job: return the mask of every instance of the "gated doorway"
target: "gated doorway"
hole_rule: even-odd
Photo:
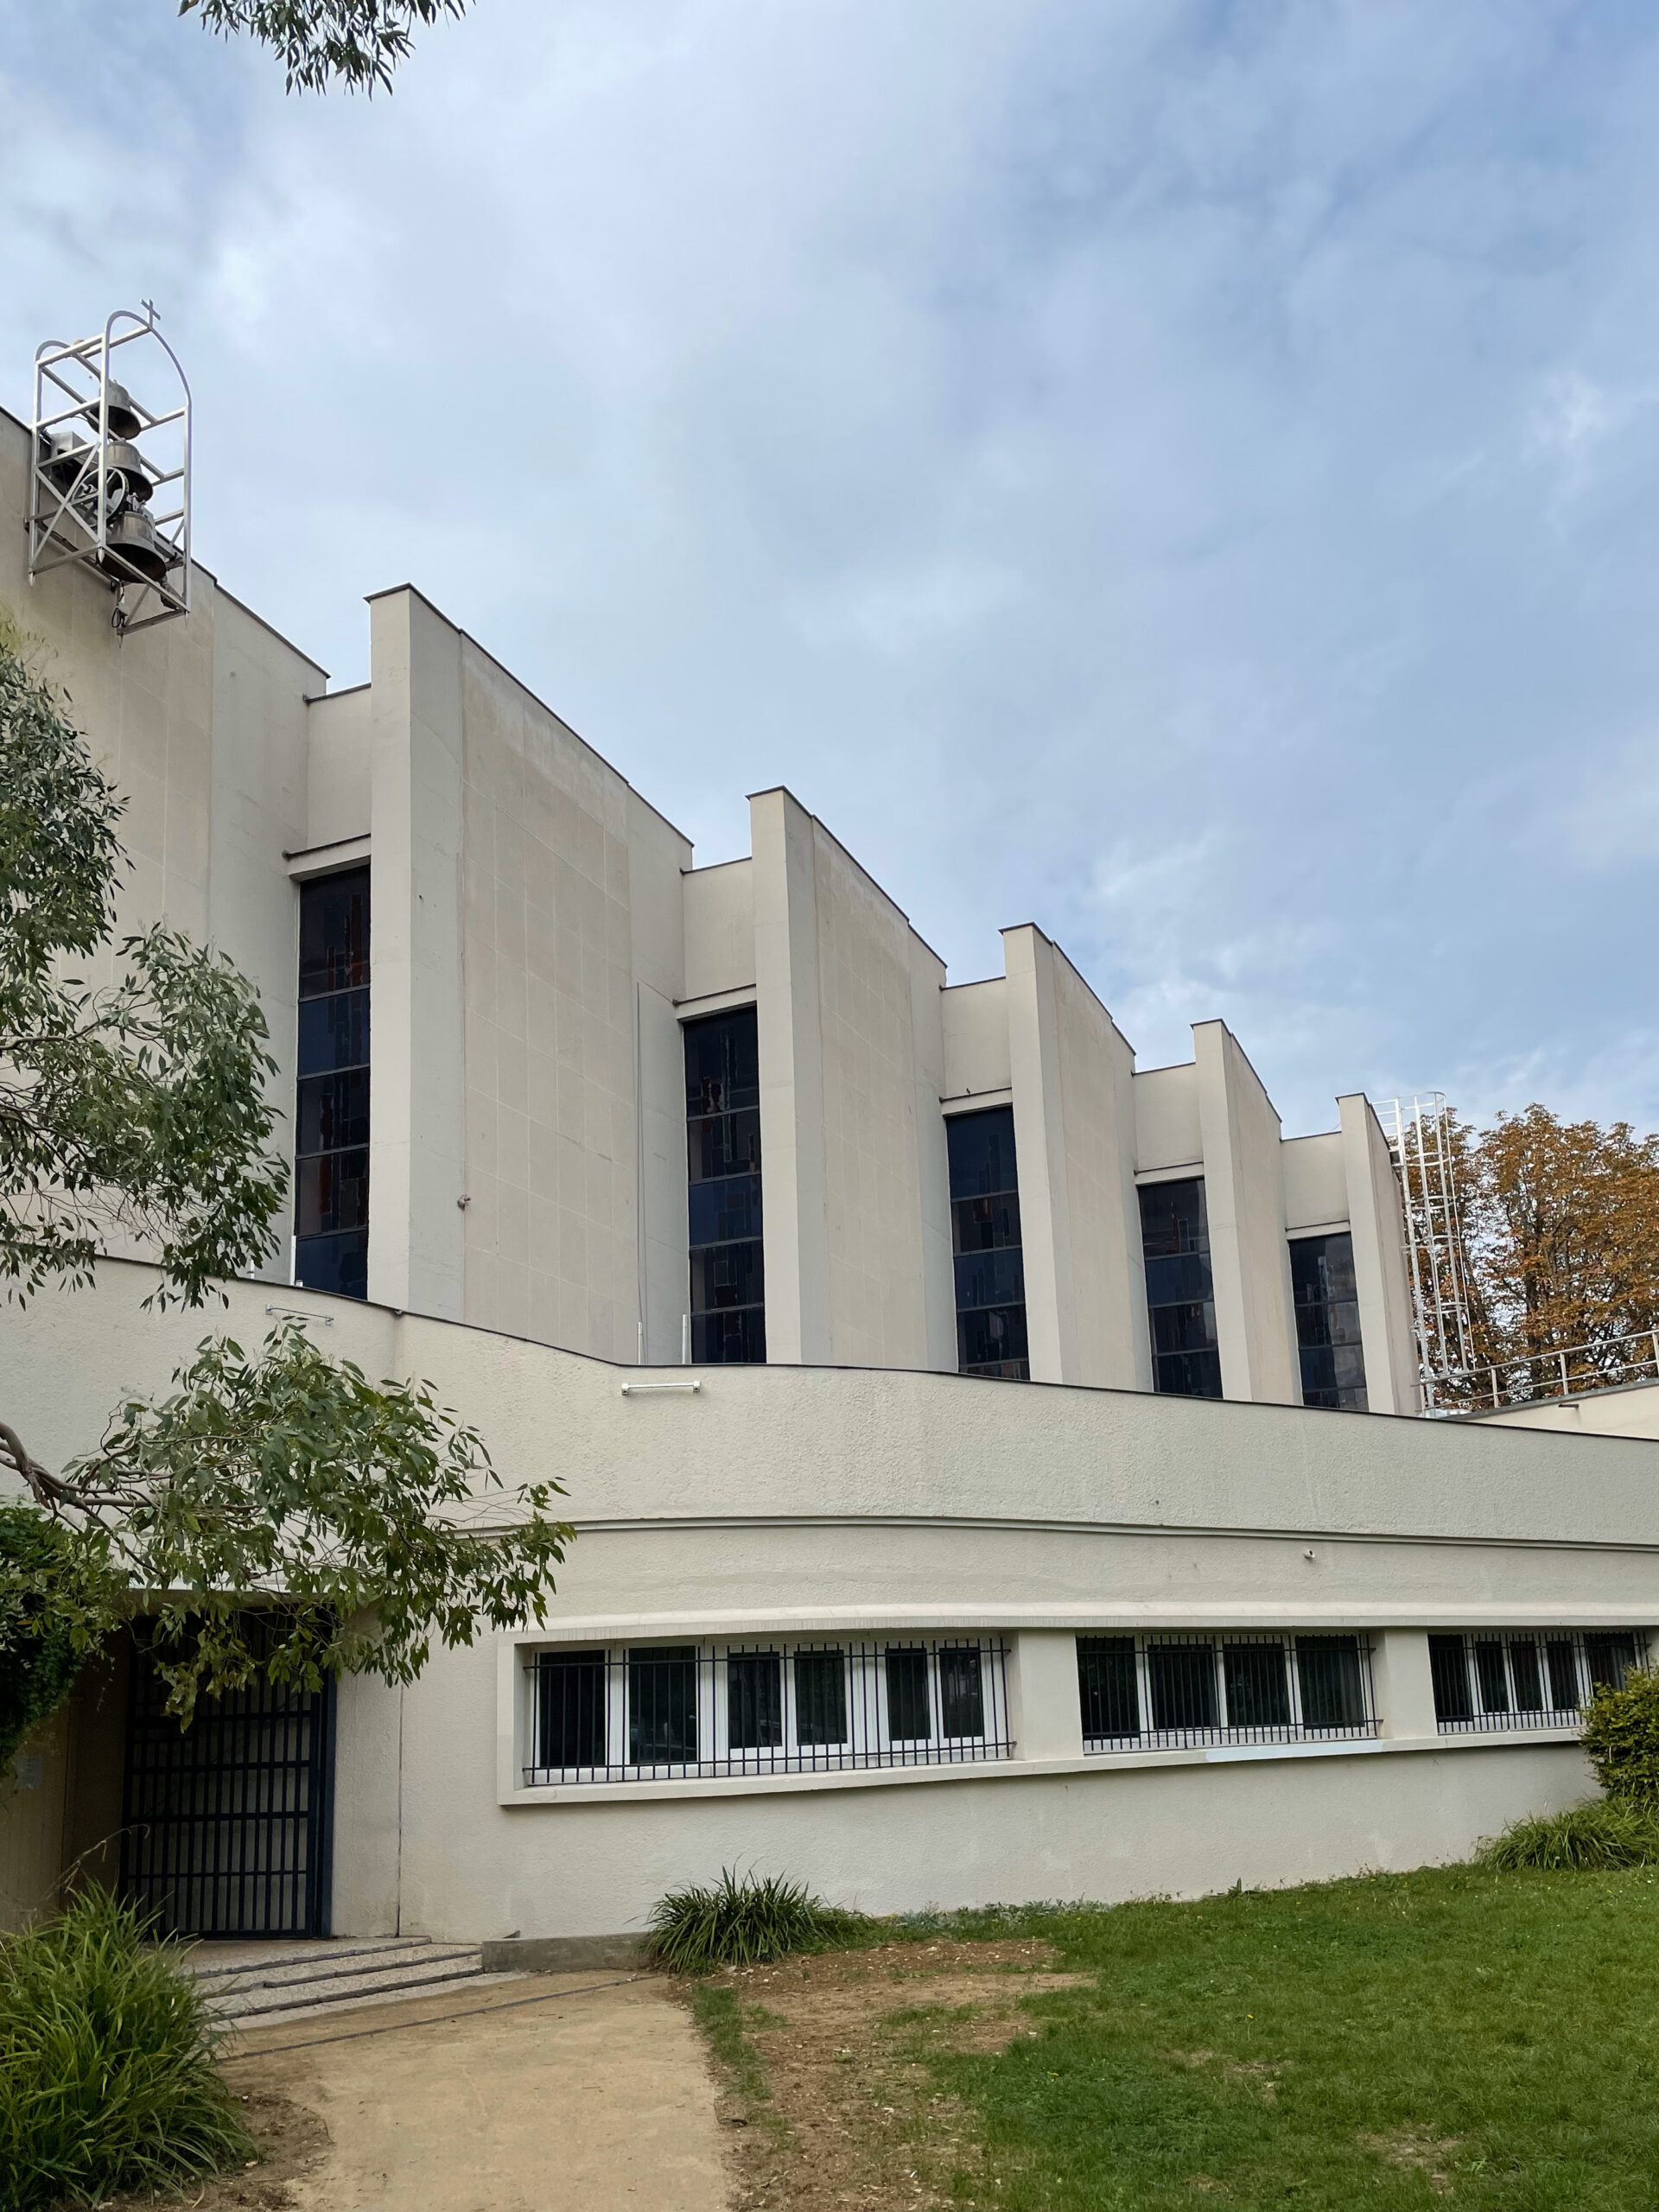
[[[201,1936],[318,1936],[328,1932],[334,1704],[332,1681],[319,1694],[256,1681],[220,1699],[201,1699],[188,1731],[164,1710],[167,1691],[142,1635],[135,1641],[130,1672],[121,1853],[122,1893],[170,1932]]]

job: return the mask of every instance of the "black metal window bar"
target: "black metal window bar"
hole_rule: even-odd
[[[745,1776],[991,1761],[1011,1756],[1004,1641],[965,1633],[936,1638],[903,1637],[858,1643],[787,1643],[671,1645],[538,1651],[525,1667],[531,1689],[530,1757],[523,1770],[526,1786]]]
[[[1506,1631],[1493,1630],[1429,1636],[1430,1659],[1438,1730],[1444,1733],[1576,1727],[1592,1689],[1603,1684],[1618,1686],[1633,1669],[1648,1663],[1647,1643],[1639,1631],[1581,1632],[1567,1630]]]
[[[1375,1737],[1378,1733],[1368,1641],[1354,1635],[1237,1633],[1192,1636],[1154,1634],[1082,1637],[1077,1645],[1084,1749],[1095,1752]]]

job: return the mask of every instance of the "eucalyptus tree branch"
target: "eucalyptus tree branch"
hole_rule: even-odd
[[[550,1510],[562,1486],[550,1478],[505,1488],[479,1433],[438,1405],[427,1383],[371,1382],[353,1363],[328,1359],[293,1319],[274,1329],[253,1357],[226,1337],[205,1340],[161,1402],[129,1401],[113,1416],[99,1448],[54,1476],[31,1459],[14,1433],[0,1427],[0,1441],[48,1517],[67,1529],[124,1593],[124,1611],[150,1613],[174,1711],[188,1718],[198,1695],[234,1688],[255,1674],[315,1687],[327,1673],[372,1671],[392,1681],[414,1680],[437,1640],[448,1647],[474,1642],[480,1628],[541,1621],[572,1530]]]
[[[196,12],[203,27],[222,35],[247,35],[276,51],[284,64],[287,91],[326,91],[336,80],[350,90],[390,90],[393,68],[410,54],[413,27],[435,23],[442,14],[458,17],[464,13],[467,0],[180,0],[180,15]]]

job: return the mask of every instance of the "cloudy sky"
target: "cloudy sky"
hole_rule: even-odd
[[[33,346],[151,296],[191,373],[198,407],[197,548],[226,583],[349,683],[366,674],[365,593],[408,578],[526,680],[718,861],[747,849],[746,791],[785,780],[874,873],[963,980],[1000,969],[996,926],[1034,918],[1066,946],[1149,1065],[1189,1056],[1186,1024],[1220,1014],[1239,1033],[1293,1131],[1328,1124],[1334,1091],[1442,1089],[1478,1115],[1538,1097],[1572,1112],[1659,1122],[1659,15],[1633,0],[492,0],[424,36],[390,99],[287,99],[270,57],[212,41],[167,0],[0,0],[0,403],[25,413]]]

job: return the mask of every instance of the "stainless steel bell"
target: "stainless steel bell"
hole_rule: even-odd
[[[105,565],[117,576],[128,574],[148,583],[161,583],[180,557],[176,548],[162,537],[145,507],[135,505],[128,506],[107,522]]]
[[[108,405],[107,423],[111,437],[125,441],[136,437],[143,427],[142,419],[135,409],[130,394],[124,386],[111,378],[105,385]],[[99,421],[99,404],[95,399],[83,410],[86,419],[96,427]]]
[[[128,501],[137,503],[147,502],[155,489],[155,480],[150,464],[134,444],[112,438],[106,448],[106,486],[111,486],[111,480],[119,479]]]

